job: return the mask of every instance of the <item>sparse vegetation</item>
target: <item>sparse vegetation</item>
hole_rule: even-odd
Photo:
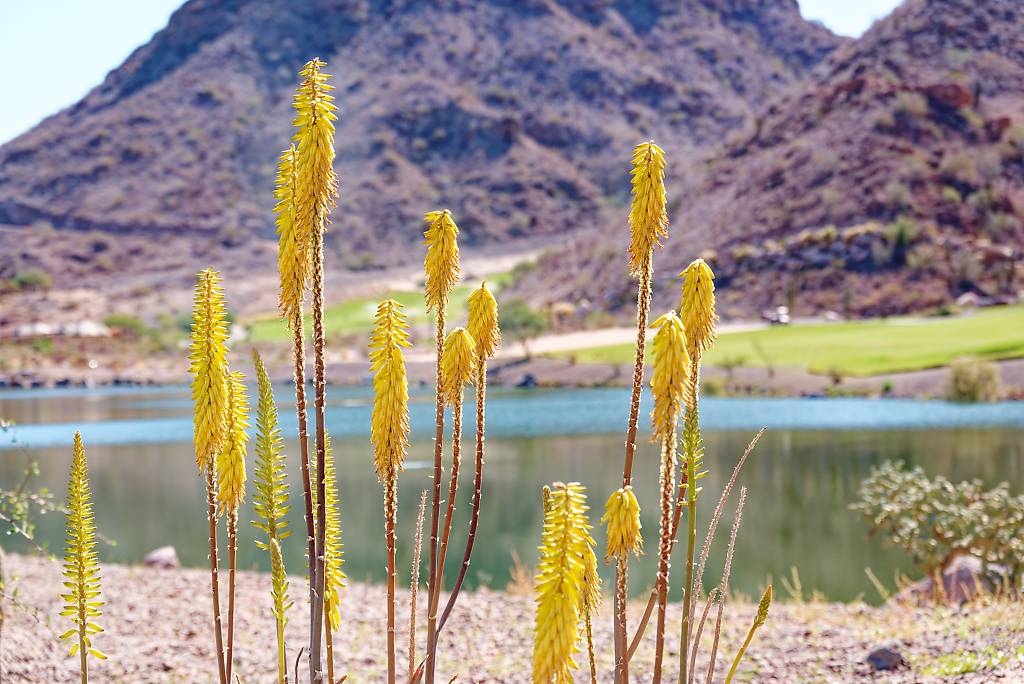
[[[965,357],[954,360],[950,367],[950,379],[946,397],[953,401],[964,402],[992,402],[1000,400],[1000,387],[998,367],[993,363],[969,357]]]

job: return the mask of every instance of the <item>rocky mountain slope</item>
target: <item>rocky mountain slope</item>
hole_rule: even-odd
[[[698,173],[688,173],[684,154],[672,149],[674,203],[672,239],[656,258],[661,278],[656,288],[660,305],[670,306],[677,293],[670,277],[700,252],[715,263],[725,314],[750,315],[767,306],[789,304],[803,314],[829,309],[853,315],[880,315],[939,307],[964,293],[1011,301],[1024,283],[1020,265],[1024,240],[1024,8],[1015,0],[909,0],[857,41],[839,48],[796,89],[780,97],[751,119],[744,130],[705,158]],[[552,254],[518,290],[533,299],[591,300],[598,309],[628,310],[633,293],[624,280],[622,232],[583,237],[569,250]],[[551,272],[576,274],[572,279],[544,278]]]
[[[272,235],[271,188],[275,156],[288,144],[291,96],[302,62],[319,55],[334,75],[341,115],[337,133],[342,202],[333,217],[332,244],[340,259],[333,263],[359,270],[421,257],[406,246],[420,237],[422,212],[440,205],[453,208],[469,247],[533,238],[550,241],[582,227],[606,226],[618,216],[629,191],[623,165],[636,141],[655,136],[684,159],[748,126],[759,104],[796,83],[843,41],[821,27],[802,20],[795,0],[314,0],[297,4],[275,0],[189,0],[159,32],[81,101],[0,148],[0,225],[54,225],[58,230],[98,230],[125,236],[187,235],[229,246]]]

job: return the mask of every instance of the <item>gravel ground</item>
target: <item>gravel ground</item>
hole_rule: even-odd
[[[964,608],[869,607],[858,604],[789,601],[773,606],[769,622],[755,640],[736,681],[781,683],[844,682],[1024,682],[1024,608],[1020,603],[996,602]],[[93,682],[205,683],[215,682],[209,618],[209,575],[198,569],[166,570],[112,565],[103,567],[104,616],[98,621],[106,630],[95,643],[110,656],[108,662],[91,661]],[[530,682],[533,614],[530,597],[485,590],[462,595],[443,638],[439,666],[444,682],[457,673],[459,682]],[[55,637],[68,627],[58,615],[59,565],[45,559],[8,555],[7,565],[15,606],[8,606],[1,655],[6,682],[77,682],[77,658],[70,658]],[[382,586],[354,583],[342,594],[343,626],[336,643],[337,673],[350,673],[349,682],[383,682],[385,604]],[[268,596],[269,576],[252,573],[239,573],[235,666],[242,684],[274,682],[274,634]],[[748,601],[728,607],[715,682],[720,682],[755,610]],[[911,665],[894,673],[874,673],[864,659],[875,646],[893,643]],[[293,577],[291,596],[297,599],[287,631],[291,659],[302,640],[304,622],[300,606],[306,580]],[[650,682],[646,669],[654,657],[651,630],[633,661],[633,682]],[[595,626],[597,644],[610,644],[610,620],[607,609]],[[599,656],[599,682],[611,681],[611,654],[603,648]],[[407,630],[399,623],[399,673],[406,669]],[[668,648],[666,681],[675,681],[677,650]],[[669,611],[670,634],[676,635],[680,608],[674,604]],[[963,669],[964,665],[977,669],[967,674],[939,676],[941,668]],[[401,593],[399,615],[407,615],[408,593]],[[587,681],[587,674],[581,671],[577,681]],[[642,608],[633,606],[633,620]]]

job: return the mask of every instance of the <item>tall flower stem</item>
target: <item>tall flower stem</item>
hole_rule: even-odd
[[[305,369],[305,344],[303,326],[303,315],[300,307],[294,314],[291,324],[293,335],[293,343],[294,377],[301,473],[304,498],[304,515],[307,537],[307,550],[309,561],[309,583],[310,605],[315,604],[316,566],[315,529],[312,491],[309,460],[309,440],[307,420],[306,382]],[[311,633],[314,626],[311,613]]]
[[[444,399],[442,389],[443,382],[441,361],[445,336],[445,322],[446,306],[444,301],[437,306],[435,331],[436,351],[436,382],[435,437],[433,476],[433,490],[431,502],[431,529],[429,559],[428,592],[427,648],[425,666],[426,680],[427,684],[433,684],[434,680],[435,664],[434,660],[437,635],[437,618],[433,599],[435,592],[439,590],[440,570],[437,565],[442,471],[442,452],[444,425]]]
[[[684,464],[687,487],[686,499],[687,517],[687,540],[686,561],[684,581],[683,610],[680,641],[680,663],[679,684],[687,683],[687,670],[691,628],[695,603],[693,592],[694,574],[694,554],[696,545],[697,515],[697,486],[696,486],[698,450],[700,441],[696,394],[699,387],[700,353],[691,356],[691,368],[688,380],[690,394],[693,398],[687,409],[684,431]]]
[[[312,302],[313,324],[316,457],[317,484],[315,536],[316,564],[315,593],[313,607],[316,633],[311,640],[311,661],[314,683],[322,680],[321,648],[322,626],[324,622],[324,593],[326,513],[326,478],[325,387],[324,274],[323,223],[321,219],[320,227],[312,231]]]
[[[476,435],[474,489],[471,518],[469,524],[467,540],[461,567],[439,622],[438,631],[442,630],[453,608],[467,574],[475,541],[479,520],[484,460],[486,377],[486,359],[481,353],[477,361],[476,396]]]
[[[235,597],[236,557],[237,553],[237,508],[229,512],[227,516],[227,526],[229,550],[229,578],[228,601],[227,639],[226,652],[226,671],[225,676],[228,682],[232,681],[234,633]]]
[[[675,487],[676,452],[676,441],[674,433],[665,439],[662,449],[661,472],[660,476],[661,492],[659,559],[657,582],[657,593],[656,652],[652,682],[656,684],[661,683],[666,619],[666,613],[671,551],[673,546],[672,513],[672,494]]]
[[[453,406],[453,456],[448,495],[447,507],[444,520],[438,557],[439,576],[443,578],[443,573],[452,526],[461,460],[462,406],[461,398]],[[431,612],[436,614],[439,603],[439,588],[434,594]],[[440,624],[436,630],[440,633]]]
[[[220,603],[218,549],[216,524],[217,520],[216,483],[213,467],[206,468],[206,477],[208,512],[212,608],[213,608],[215,645],[217,653],[218,671],[220,683],[227,684],[224,657],[222,618]]]
[[[394,684],[396,680],[396,660],[395,643],[396,629],[395,625],[396,563],[396,541],[395,537],[396,507],[397,494],[392,486],[385,493],[385,525],[387,556],[387,661],[388,672],[387,677],[388,684]]]
[[[408,656],[408,682],[412,684],[416,671],[416,627],[417,607],[421,559],[423,522],[425,517],[426,497],[427,493],[424,489],[421,494],[417,518],[417,522],[410,577],[410,610]]]

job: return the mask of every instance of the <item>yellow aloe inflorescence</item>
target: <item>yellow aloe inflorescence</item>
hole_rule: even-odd
[[[631,553],[640,556],[642,543],[639,503],[631,485],[614,491],[606,502],[601,522],[607,526],[607,545],[605,557],[607,561],[613,558],[624,558]]]
[[[457,240],[459,230],[448,209],[426,213],[425,218],[428,227],[424,234],[427,247],[424,265],[426,277],[425,282],[425,295],[428,311],[437,310],[445,306],[447,298],[458,279],[460,268],[460,255]]]
[[[290,326],[298,320],[297,313],[301,311],[303,296],[309,274],[309,261],[308,246],[298,241],[296,231],[297,152],[293,144],[281,154],[279,160],[275,192],[276,203],[274,208],[276,228],[279,240],[278,262],[280,283],[279,308],[286,323]]]
[[[242,372],[235,371],[228,374],[228,385],[224,443],[216,458],[219,508],[221,513],[235,511],[244,499],[245,473],[245,461],[248,439],[248,401]]]
[[[269,541],[286,539],[292,534],[288,527],[287,513],[291,510],[288,501],[288,487],[286,477],[286,462],[283,450],[283,441],[278,424],[278,411],[274,402],[272,385],[266,368],[257,351],[253,349],[253,356],[258,388],[255,480],[254,509],[260,519],[252,524],[267,534]],[[260,549],[268,550],[268,544],[257,540],[256,544]]]
[[[578,651],[580,619],[587,591],[587,558],[594,544],[586,514],[587,510],[585,488],[577,483],[555,483],[551,492],[550,505],[545,514],[536,585],[536,607],[533,679],[534,684],[570,684],[573,680],[573,672],[576,667],[573,657]]]
[[[634,149],[632,161],[632,188],[633,196],[629,216],[629,223],[631,231],[629,250],[630,273],[637,276],[647,266],[654,247],[661,245],[661,240],[668,235],[668,218],[666,208],[665,177],[666,163],[664,152],[652,141],[638,144]]]
[[[374,400],[371,421],[371,441],[374,447],[374,463],[379,480],[383,483],[390,483],[402,469],[408,446],[409,423],[408,402],[408,385],[403,348],[410,346],[407,329],[408,323],[399,303],[391,299],[387,299],[378,305],[375,328],[370,338],[370,351],[371,370],[374,374]]]
[[[285,645],[285,628],[288,623],[287,612],[293,604],[288,595],[289,584],[286,572],[280,545],[276,538],[271,538],[269,545],[271,560],[271,581],[272,611],[275,617],[277,632],[277,646],[278,684],[285,684],[287,680],[287,667]]]
[[[477,359],[474,339],[466,329],[460,327],[451,331],[445,340],[442,355],[442,393],[447,404],[451,405],[461,401],[465,384],[473,381],[476,368]]]
[[[293,104],[296,114],[293,124],[297,129],[294,137],[298,150],[295,192],[296,243],[300,246],[299,263],[304,268],[311,255],[302,258],[302,250],[308,250],[315,232],[322,230],[338,192],[338,179],[333,169],[336,108],[330,93],[335,88],[328,84],[329,75],[319,71],[326,64],[317,58],[305,64],[299,75],[302,81],[295,95]]]
[[[681,298],[681,318],[685,329],[690,355],[695,356],[708,349],[715,340],[718,317],[715,308],[714,275],[711,269],[703,259],[696,259],[683,271],[679,274],[683,280]]]
[[[500,344],[500,335],[497,303],[493,295],[487,287],[485,281],[470,294],[468,301],[468,318],[467,329],[475,342],[478,356],[485,359],[494,355]]]
[[[198,274],[194,295],[194,308],[190,357],[190,370],[193,377],[192,386],[192,395],[194,407],[194,437],[196,461],[201,471],[211,466],[224,438],[227,403],[227,353],[226,342],[228,338],[223,292],[219,274],[211,269],[206,269]]]
[[[71,640],[70,655],[80,654],[83,682],[87,681],[86,655],[90,654],[101,659],[106,659],[106,655],[92,646],[91,637],[104,630],[93,620],[101,615],[100,585],[99,568],[95,550],[96,542],[96,529],[93,515],[86,455],[80,432],[76,432],[74,436],[73,457],[69,480],[66,517],[67,525],[67,538],[63,574],[66,579],[63,586],[68,592],[61,595],[65,605],[60,616],[70,617],[75,627],[60,635],[60,640]]]
[[[325,531],[325,613],[332,630],[337,630],[340,625],[340,590],[344,588],[346,576],[342,568],[344,563],[343,545],[341,539],[341,523],[335,467],[329,437],[327,443],[324,474],[326,518]]]
[[[658,318],[651,327],[657,329],[652,342],[652,359],[653,371],[651,383],[654,405],[651,416],[652,432],[652,441],[660,443],[674,434],[682,409],[685,388],[690,362],[686,344],[685,332],[681,321],[673,310]]]

